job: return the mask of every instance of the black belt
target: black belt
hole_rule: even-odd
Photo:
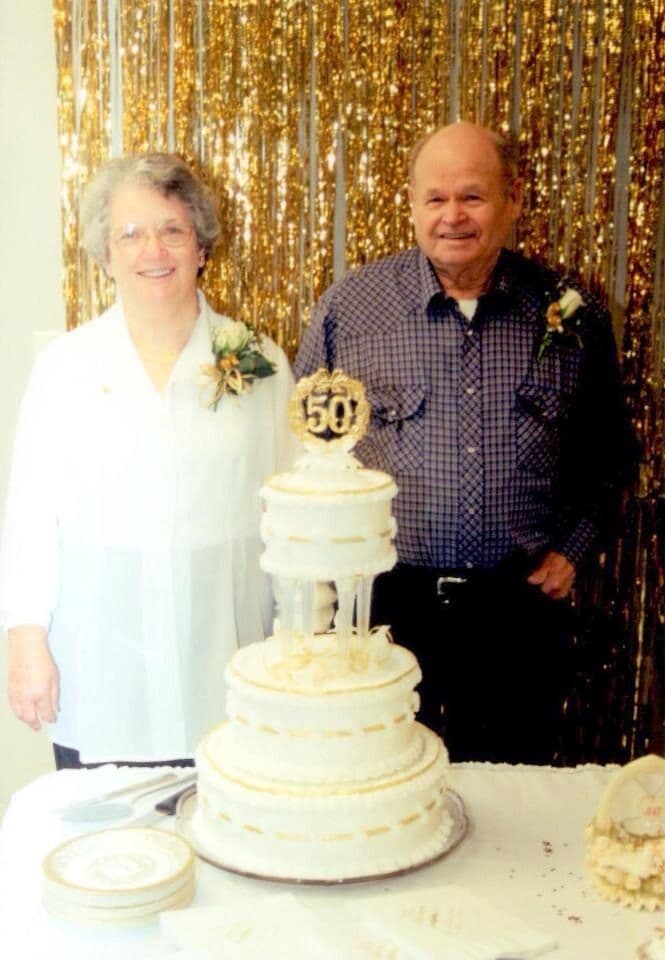
[[[505,582],[509,578],[505,573],[490,569],[486,570],[466,571],[462,573],[455,572],[451,573],[447,572],[435,574],[432,578],[432,583],[437,599],[441,606],[448,606],[454,601],[456,597],[460,596],[468,590],[475,589],[481,590],[499,582]]]
[[[536,564],[536,560],[522,552],[510,556],[492,568],[435,568],[399,563],[393,568],[396,575],[413,582],[414,586],[418,586],[434,593],[444,605],[449,603],[456,592],[465,590],[471,587],[482,587],[509,581],[523,581]]]
[[[435,586],[437,595],[443,594],[448,588],[452,587],[468,585],[473,579],[470,573],[466,572],[463,574],[451,574],[445,573],[435,576]]]

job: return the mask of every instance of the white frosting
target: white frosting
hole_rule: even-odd
[[[359,654],[355,665],[362,668],[361,641],[351,653],[351,667],[340,677],[335,664],[326,677],[326,660],[332,657],[333,635],[325,635],[308,654],[295,654],[293,669],[278,660],[280,647],[276,639],[240,649],[226,670],[228,723],[215,732],[209,748],[213,755],[218,747],[232,766],[247,772],[258,771],[275,779],[305,783],[324,783],[376,778],[412,763],[421,747],[415,734],[414,717],[419,701],[414,688],[422,676],[414,655],[402,647],[389,644],[385,660],[355,671],[353,653]]]
[[[605,898],[629,906],[651,910],[661,909],[665,903],[665,878],[662,873],[665,860],[665,838],[632,837],[613,825],[608,833],[600,833],[596,823],[592,822],[586,829],[586,863],[592,883]]]
[[[332,447],[309,451],[290,472],[272,478],[260,491],[265,504],[261,530],[266,546],[260,565],[281,581],[280,631],[270,640],[237,650],[226,671],[228,722],[210,732],[197,750],[198,796],[192,827],[200,847],[219,863],[243,872],[278,878],[330,880],[376,876],[421,864],[443,851],[454,825],[444,803],[446,752],[440,738],[415,721],[421,672],[413,653],[391,643],[387,627],[369,632],[369,614],[372,577],[393,567],[396,557],[392,541],[396,530],[390,507],[397,488],[388,474],[364,469],[350,453]],[[314,635],[315,581],[336,581],[338,605],[334,632]]]
[[[638,949],[637,956],[638,960],[665,960],[665,931],[661,930],[654,938],[643,944]]]
[[[240,871],[274,877],[326,880],[378,875],[406,868],[430,859],[444,848],[453,825],[444,807],[446,751],[439,737],[413,720],[418,698],[413,689],[422,675],[412,652],[390,643],[382,630],[368,638],[355,637],[345,656],[335,652],[335,635],[311,638],[286,659],[281,641],[276,638],[238,650],[227,669],[229,720],[206,736],[197,753],[198,801],[193,828],[204,850],[222,863]],[[346,669],[316,669],[331,656],[346,665]]]
[[[267,545],[260,565],[272,575],[313,580],[335,580],[345,577],[375,575],[391,568],[397,560],[393,542],[397,528],[389,506],[398,489],[388,474],[363,468],[352,454],[336,451],[333,455],[310,452],[298,461],[292,470],[274,477],[260,491],[265,504],[260,533]]]
[[[277,877],[324,880],[376,875],[409,867],[435,856],[443,848],[453,824],[443,806],[446,754],[440,739],[427,729],[417,724],[418,759],[388,777],[342,784],[300,784],[286,783],[239,771],[231,765],[216,731],[204,740],[197,754],[199,800],[193,823],[194,832],[224,865],[243,871]]]

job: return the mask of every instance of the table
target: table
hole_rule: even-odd
[[[665,924],[664,914],[636,912],[601,900],[588,884],[584,869],[584,828],[615,768],[592,766],[558,769],[543,767],[465,763],[451,766],[451,784],[464,800],[472,826],[460,846],[438,862],[402,877],[331,887],[288,887],[308,905],[346,903],[383,891],[402,891],[450,883],[461,886],[555,938],[560,946],[546,956],[556,960],[634,960],[638,945],[651,937],[657,927]],[[41,860],[51,848],[81,830],[65,826],[51,810],[87,789],[88,796],[102,784],[105,789],[146,777],[146,770],[105,768],[93,771],[62,771],[45,775],[13,795],[3,821],[0,838],[0,951],[8,959],[4,944],[17,942],[20,960],[47,957],[51,960],[99,960],[121,956],[125,960],[188,959],[186,951],[166,943],[156,920],[140,928],[101,931],[72,925],[49,918],[41,905]],[[213,906],[230,894],[252,898],[272,892],[284,893],[284,886],[233,875],[202,862],[198,866],[195,906]]]

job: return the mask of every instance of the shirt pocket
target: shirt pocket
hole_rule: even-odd
[[[420,383],[367,386],[366,391],[371,408],[371,420],[368,435],[359,442],[356,451],[359,458],[364,464],[395,474],[414,471],[422,466],[424,458],[424,424],[425,402],[428,391],[427,385]]]
[[[539,476],[553,475],[558,465],[561,421],[565,404],[561,393],[549,387],[524,382],[516,390],[516,455],[518,468],[526,472]]]

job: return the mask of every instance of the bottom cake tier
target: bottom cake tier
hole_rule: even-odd
[[[227,763],[225,743],[226,726],[211,732],[201,743],[196,760],[198,771],[197,805],[192,824],[193,836],[224,866],[248,873],[275,878],[306,880],[341,880],[382,875],[427,862],[444,850],[454,824],[445,806],[447,754],[441,740],[428,728],[416,725],[422,747],[415,761],[388,776],[372,780],[317,784],[277,781],[239,771]]]

